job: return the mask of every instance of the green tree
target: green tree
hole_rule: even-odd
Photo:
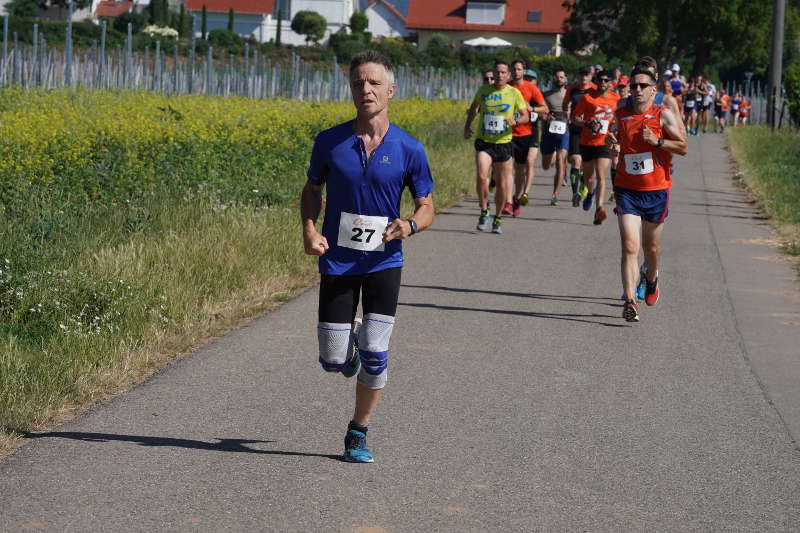
[[[179,33],[179,38],[186,37],[187,33],[186,28],[187,19],[186,14],[185,7],[183,3],[181,3],[179,9],[177,20],[177,29]]]
[[[368,25],[368,18],[366,14],[363,10],[358,10],[353,13],[350,18],[349,25],[352,33],[357,34],[361,34],[367,31]]]
[[[146,15],[132,12],[128,12],[121,15],[114,19],[112,26],[114,29],[124,34],[127,34],[127,26],[130,22],[132,26],[132,33],[135,34],[139,33],[142,28],[147,24],[148,18]]]
[[[230,8],[228,12],[228,15],[227,30],[231,32],[234,32],[235,17],[234,9]]]
[[[313,42],[317,42],[324,37],[327,26],[326,19],[318,13],[311,11],[298,11],[292,20],[291,25],[291,29],[296,33],[306,36],[306,43]]]
[[[201,39],[206,40],[208,32],[207,27],[207,6],[204,4],[201,11]]]
[[[277,14],[277,19],[276,36],[275,43],[276,47],[281,48],[281,40],[282,26],[283,18],[281,9],[278,9]]]
[[[638,0],[595,0],[591,2],[572,2],[567,5],[571,12],[566,22],[565,45],[570,50],[577,51],[596,45],[609,57],[630,63],[641,55],[652,55],[663,65],[690,60],[693,64],[690,72],[699,74],[710,65],[726,61],[749,63],[756,71],[763,70],[767,63],[772,4],[771,0],[675,0],[668,2],[642,2]]]
[[[789,113],[795,125],[800,128],[800,58],[796,58],[791,62],[786,70],[785,75],[784,83],[786,94],[786,100],[788,105]]]
[[[12,0],[5,4],[6,10],[11,16],[25,18],[33,18],[38,16],[40,7],[36,0]]]

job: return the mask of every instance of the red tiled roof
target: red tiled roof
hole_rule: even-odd
[[[273,14],[276,0],[187,0],[187,9],[191,11],[201,11],[204,4],[208,12],[228,12],[231,8],[237,13]]]
[[[103,0],[97,6],[95,13],[98,17],[105,17],[114,18],[130,11],[133,6],[133,1]]]
[[[505,0],[506,5],[504,23],[499,25],[466,24],[467,0],[411,0],[407,22],[408,29],[499,31],[533,33],[563,33],[563,23],[570,13],[562,6],[563,0]],[[527,22],[528,11],[541,11],[541,22]]]
[[[389,11],[393,14],[401,21],[405,24],[407,22],[406,18],[395,6],[388,2],[384,0],[369,0],[367,3],[367,8],[371,7],[376,4],[381,4]]]

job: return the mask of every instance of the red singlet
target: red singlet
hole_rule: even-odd
[[[672,182],[670,175],[671,154],[662,148],[652,145],[644,140],[642,132],[646,125],[658,138],[664,138],[660,118],[662,111],[667,108],[663,105],[653,104],[644,114],[635,114],[631,106],[624,106],[616,111],[620,152],[618,165],[615,180],[615,186],[638,191],[651,191],[667,189],[671,186]]]

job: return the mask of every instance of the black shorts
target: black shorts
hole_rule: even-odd
[[[594,146],[580,145],[580,154],[584,162],[588,162],[597,159],[602,158],[606,158],[610,159],[610,154],[608,148],[609,147],[605,145],[599,146]]]
[[[526,163],[531,145],[532,135],[526,136],[518,136],[512,138],[512,142],[513,156],[516,164],[520,164],[521,165]]]
[[[531,142],[530,147],[539,149],[540,145],[540,138],[539,123],[538,119],[532,126],[532,131]]]
[[[725,118],[726,112],[720,107],[715,107],[714,112],[716,118],[720,118],[721,119]]]
[[[497,143],[489,143],[477,138],[474,144],[476,152],[486,152],[491,158],[493,163],[498,162],[507,162],[512,156],[512,142],[495,144]]]
[[[580,130],[576,133],[571,130],[570,131],[569,146],[569,150],[568,155],[570,156],[577,155],[581,155],[580,148]]]
[[[356,315],[360,297],[363,295],[363,314],[374,313],[395,317],[401,280],[401,267],[395,267],[361,275],[322,275],[319,294],[319,309],[318,314],[320,322],[339,323],[352,323]]]

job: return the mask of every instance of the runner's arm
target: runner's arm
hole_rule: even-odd
[[[471,127],[472,123],[480,108],[480,101],[475,100],[472,104],[468,110],[465,124],[464,129],[464,139],[470,139],[473,134]]]
[[[664,135],[664,142],[661,147],[667,151],[677,155],[686,155],[688,152],[688,146],[685,135],[685,130],[682,125],[669,109],[664,109],[661,114],[661,124]],[[643,131],[644,140],[653,146],[657,146],[659,140],[649,128],[645,127]]]
[[[415,207],[415,213],[408,219],[413,219],[417,226],[417,232],[421,232],[431,224],[433,220],[435,211],[431,193],[426,196],[414,199]],[[383,241],[388,242],[395,239],[404,239],[411,235],[411,224],[406,220],[398,218],[389,224],[383,234]]]
[[[669,109],[673,112],[675,116],[679,117],[681,114],[677,99],[670,95],[665,94],[664,101]]]
[[[328,250],[329,246],[325,237],[317,231],[315,225],[322,208],[322,186],[307,182],[302,191],[300,205],[301,217],[303,228],[304,249],[306,254],[319,256],[324,254]]]

